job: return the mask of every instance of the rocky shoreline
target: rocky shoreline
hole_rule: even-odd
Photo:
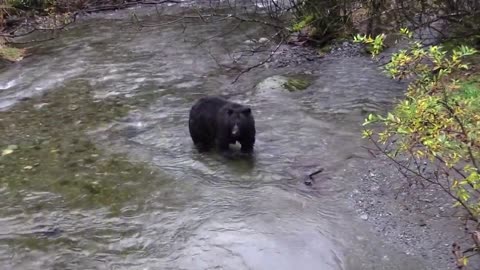
[[[407,254],[423,258],[439,270],[455,269],[455,262],[452,253],[452,244],[456,242],[461,244],[466,242],[470,236],[466,232],[464,222],[459,219],[462,213],[460,208],[453,208],[453,203],[446,193],[436,186],[422,187],[414,184],[410,186],[392,163],[381,156],[371,161],[365,162],[362,166],[367,169],[361,175],[350,195],[350,202],[360,218],[370,225],[375,232],[381,236],[387,242],[397,247]]]

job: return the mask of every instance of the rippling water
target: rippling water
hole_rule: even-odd
[[[157,184],[150,182],[140,204],[133,202],[123,207],[117,216],[105,208],[82,209],[47,204],[56,198],[55,193],[23,190],[24,199],[13,201],[5,199],[1,211],[0,260],[5,269],[310,269],[422,269],[421,263],[386,246],[356,219],[343,201],[354,179],[345,178],[345,170],[362,170],[349,166],[349,159],[364,155],[361,149],[360,125],[366,112],[386,109],[401,92],[402,86],[383,77],[366,58],[330,58],[302,67],[312,73],[312,85],[304,91],[291,93],[279,87],[285,74],[300,72],[298,67],[258,69],[243,75],[237,84],[230,84],[237,72],[222,68],[218,64],[231,64],[231,57],[240,56],[249,46],[244,40],[269,35],[256,26],[239,27],[234,34],[218,37],[218,33],[236,28],[237,22],[226,20],[205,24],[198,20],[179,24],[165,24],[154,15],[142,18],[162,26],[139,29],[128,21],[128,10],[103,19],[93,18],[80,23],[62,35],[59,39],[34,46],[36,55],[0,74],[0,106],[7,111],[20,98],[67,86],[72,81],[86,83],[95,89],[94,94],[99,100],[111,96],[138,97],[154,92],[156,98],[146,106],[134,107],[127,116],[89,132],[98,146],[112,153],[124,153],[133,161],[146,162],[161,172]],[[236,101],[252,105],[258,133],[254,161],[226,161],[215,154],[198,154],[193,147],[187,130],[188,112],[195,99],[208,94],[226,94]],[[312,188],[302,184],[302,177],[320,167],[326,168]],[[239,64],[244,67],[263,59],[263,54],[249,58],[243,57]],[[26,211],[30,202],[44,201],[47,206],[37,211]],[[9,188],[3,188],[0,194],[0,202],[9,195]],[[34,234],[36,246],[20,244],[31,239]]]

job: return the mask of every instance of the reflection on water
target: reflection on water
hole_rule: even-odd
[[[147,162],[162,173],[157,183],[145,183],[146,192],[136,194],[137,198],[114,213],[106,208],[81,209],[48,203],[58,200],[55,193],[23,190],[21,198],[1,206],[0,260],[7,269],[315,269],[421,269],[418,262],[386,247],[353,219],[343,200],[352,180],[341,177],[349,158],[361,154],[360,124],[365,112],[385,108],[402,87],[382,77],[364,58],[327,59],[313,71],[313,83],[304,91],[291,93],[280,88],[282,78],[270,76],[295,72],[294,68],[279,70],[257,70],[243,75],[238,84],[230,85],[235,74],[218,66],[219,62],[229,63],[232,52],[248,49],[247,38],[264,36],[263,29],[251,26],[237,29],[234,35],[214,38],[217,33],[233,28],[237,23],[224,20],[210,24],[190,23],[185,26],[172,24],[140,31],[120,18],[126,14],[120,12],[114,20],[93,19],[82,23],[57,40],[36,46],[38,55],[0,74],[0,107],[7,110],[21,97],[63,87],[71,80],[85,80],[94,90],[94,96],[100,100],[113,96],[137,99],[156,97],[145,106],[133,106],[127,116],[90,131],[90,135],[104,151],[126,154],[131,160]],[[258,133],[254,161],[226,161],[216,154],[198,154],[193,147],[188,133],[187,118],[190,107],[196,99],[207,94],[226,94],[236,101],[252,105]],[[326,168],[312,188],[305,187],[301,181],[302,176],[320,167]],[[44,207],[34,212],[23,211],[31,201],[44,201]],[[10,190],[4,187],[0,192],[0,200],[9,196]],[[259,55],[245,60],[251,63],[263,58]],[[197,47],[199,41],[208,37],[208,41]]]

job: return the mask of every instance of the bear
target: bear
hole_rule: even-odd
[[[212,147],[216,147],[224,156],[229,156],[229,145],[239,142],[241,146],[241,154],[252,155],[255,142],[256,131],[254,118],[250,107],[235,103],[218,96],[207,96],[199,99],[191,108],[189,116],[189,131],[194,144],[200,152],[209,151]]]

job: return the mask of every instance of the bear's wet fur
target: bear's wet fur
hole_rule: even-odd
[[[229,101],[221,97],[215,96],[206,96],[198,100],[191,108],[189,118],[189,131],[194,144],[201,152],[208,151],[215,146],[220,151],[226,155],[229,151],[229,145],[239,142],[241,146],[241,152],[245,154],[251,154],[254,148],[256,131],[254,118],[250,107]]]

